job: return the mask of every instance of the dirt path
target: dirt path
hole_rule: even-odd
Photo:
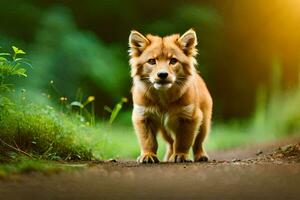
[[[215,162],[205,163],[170,164],[166,163],[147,165],[139,165],[132,161],[111,163],[94,164],[85,170],[48,175],[44,175],[37,173],[29,174],[16,177],[6,180],[0,180],[0,199],[94,199],[209,199],[300,199],[300,163],[293,153],[290,147],[285,147],[282,151],[271,154],[267,152],[273,152],[274,146],[282,145],[292,142],[288,140],[277,143],[271,143],[263,144],[250,148],[236,149],[224,152],[214,152],[211,157],[218,159]],[[263,151],[258,157],[255,154],[259,149]],[[300,142],[299,140],[292,143]]]

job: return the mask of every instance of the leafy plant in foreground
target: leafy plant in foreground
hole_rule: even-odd
[[[6,83],[6,81],[9,77],[16,76],[22,77],[27,77],[26,71],[27,73],[26,67],[31,67],[31,65],[27,60],[27,59],[19,57],[19,55],[23,55],[26,54],[23,50],[18,48],[14,46],[12,46],[13,52],[13,54],[4,52],[0,52],[0,92],[6,91],[10,91],[13,84]]]

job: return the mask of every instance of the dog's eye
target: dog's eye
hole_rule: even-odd
[[[155,65],[156,64],[156,60],[154,59],[149,59],[147,62],[152,65]]]
[[[178,61],[176,58],[171,58],[170,63],[172,65],[176,64]]]

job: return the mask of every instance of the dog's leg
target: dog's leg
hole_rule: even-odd
[[[189,150],[192,145],[194,137],[197,131],[200,124],[200,118],[194,118],[196,119],[188,120],[186,119],[179,121],[177,126],[175,130],[174,129],[175,137],[176,137],[175,142],[173,146],[174,150],[174,152],[170,159],[170,161],[175,162],[188,162],[192,161],[188,159]]]
[[[193,147],[194,159],[195,162],[204,162],[208,161],[209,158],[204,148],[204,144],[203,144],[205,139],[208,135],[210,131],[211,119],[211,110],[206,110],[208,111],[204,111],[203,116],[203,121],[199,131],[195,139]]]
[[[164,157],[164,161],[168,161],[172,155],[173,153],[173,145],[174,141],[170,134],[164,129],[161,130],[161,131],[163,139],[167,142],[167,147],[166,152]]]
[[[153,120],[139,116],[133,114],[133,122],[135,130],[137,135],[141,150],[141,155],[137,158],[137,162],[142,163],[155,163],[159,162],[159,161],[156,155],[158,145],[156,137],[158,129],[158,125]]]

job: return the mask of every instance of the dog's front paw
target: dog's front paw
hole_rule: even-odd
[[[193,162],[189,159],[188,158],[188,154],[180,153],[176,153],[178,154],[174,154],[170,157],[169,161],[171,162],[180,163],[189,162]]]
[[[143,154],[137,158],[137,162],[140,163],[159,163],[159,159],[157,157],[154,153],[145,153]]]
[[[209,158],[208,155],[203,153],[204,154],[195,155],[194,161],[197,162],[208,162]]]

